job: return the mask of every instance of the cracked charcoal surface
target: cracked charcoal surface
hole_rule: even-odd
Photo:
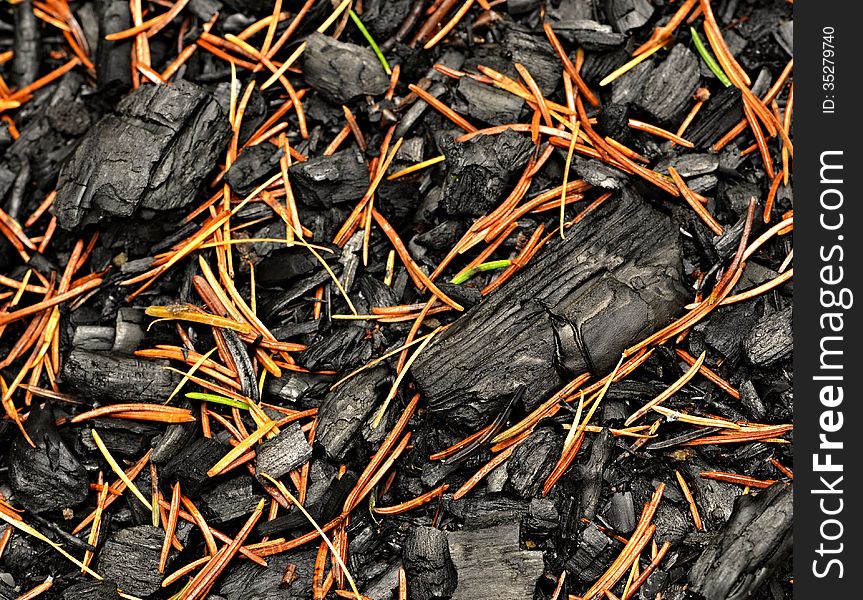
[[[792,326],[792,307],[787,307],[782,310],[765,315],[757,322],[752,330],[746,337],[744,341],[744,351],[751,364],[767,366],[772,364],[790,354],[793,345]]]
[[[263,472],[277,479],[306,463],[312,457],[312,449],[301,429],[299,423],[293,422],[283,429],[274,437],[263,442],[257,449],[256,472],[259,477]]]
[[[384,390],[382,385],[385,381],[387,369],[380,366],[359,374],[326,396],[319,409],[317,431],[315,441],[321,445],[329,457],[338,459],[343,456],[347,448],[375,407],[379,405],[388,390]]]
[[[405,569],[408,575],[409,596],[418,600],[434,600],[440,598],[451,598],[456,587],[458,575],[451,558],[448,536],[446,532],[429,527],[420,526],[415,528],[409,535],[402,550]]]
[[[101,551],[96,571],[114,582],[127,593],[143,597],[149,596],[160,588],[163,577],[158,571],[158,566],[164,531],[148,525],[143,525],[120,530],[110,536]]]
[[[665,60],[660,63],[647,79],[638,102],[641,107],[661,123],[677,122],[678,117],[685,111],[693,94],[698,86],[699,78],[699,57],[681,44],[674,47]]]
[[[69,230],[81,224],[97,222],[104,217],[128,217],[140,208],[167,210],[183,207],[192,201],[201,184],[223,151],[229,138],[230,130],[226,115],[208,92],[193,83],[181,80],[169,86],[143,86],[118,103],[117,113],[107,115],[90,129],[60,172],[55,205],[55,213],[61,226]],[[128,175],[119,181],[114,173],[120,169]]]
[[[296,187],[297,194],[300,202],[306,205],[316,207],[330,207],[334,205],[359,200],[367,190],[370,181],[368,170],[358,149],[342,150],[330,156],[321,156],[293,165],[289,170],[291,181]]]
[[[381,64],[371,49],[353,44],[340,42],[322,34],[314,33],[306,39],[308,45],[303,54],[303,65],[306,81],[326,98],[337,104],[343,104],[361,95],[377,96],[384,93],[390,83]]]
[[[109,352],[91,352],[81,348],[75,348],[69,354],[63,366],[62,377],[65,383],[75,390],[83,397],[108,403],[143,402],[164,402],[179,381],[180,376],[163,368],[168,365],[167,361],[158,361],[146,360]]]
[[[489,298],[460,317],[451,328],[437,336],[413,366],[412,373],[427,399],[433,416],[472,430],[484,426],[502,406],[503,394],[514,392],[521,385],[531,386],[534,404],[563,383],[561,371],[577,375],[586,371],[606,373],[624,348],[670,321],[684,301],[681,285],[681,251],[676,231],[671,231],[667,220],[629,190],[616,204],[604,206],[570,231],[565,241],[557,242]],[[506,345],[491,341],[506,338]],[[496,330],[488,330],[492,319]]]

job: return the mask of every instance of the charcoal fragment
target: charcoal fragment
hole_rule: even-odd
[[[24,0],[14,6],[14,54],[12,58],[12,70],[13,82],[18,89],[22,88],[32,83],[38,77],[41,58],[41,33],[38,20],[31,0]]]
[[[201,495],[201,505],[208,522],[219,524],[228,522],[232,520],[251,513],[256,507],[261,497],[260,493],[255,488],[255,481],[251,476],[245,475],[231,479],[220,484]]]
[[[317,430],[315,441],[321,445],[331,459],[341,459],[348,448],[351,441],[359,432],[363,424],[383,399],[382,385],[387,373],[386,367],[380,366],[363,372],[348,381],[325,397],[319,409]]]
[[[160,483],[168,487],[179,480],[183,494],[191,496],[197,495],[202,487],[209,479],[207,472],[213,466],[229,451],[225,446],[214,439],[201,436],[177,453],[160,471]]]
[[[626,33],[633,29],[643,26],[651,17],[655,9],[648,0],[606,0],[605,5],[605,11],[606,15],[613,25],[616,31]]]
[[[685,301],[681,283],[681,252],[678,236],[666,218],[647,206],[634,192],[626,189],[621,198],[606,204],[568,232],[566,240],[549,244],[547,249],[498,291],[463,315],[420,354],[411,371],[428,402],[432,414],[456,426],[475,430],[486,425],[518,387],[526,386],[533,392],[526,397],[535,403],[563,384],[560,368],[575,375],[587,371],[602,373],[612,369],[624,348],[668,322]]]
[[[289,175],[297,193],[299,201],[307,206],[318,207],[331,207],[335,205],[359,200],[366,191],[370,182],[368,169],[360,153],[355,148],[338,152],[328,156],[322,156],[294,164],[289,170]]]
[[[141,597],[147,597],[160,589],[163,576],[158,570],[160,554],[165,531],[149,525],[143,525],[119,530],[110,536],[100,552],[97,571],[108,579],[115,581],[124,592]]]
[[[409,587],[409,596],[418,600],[432,600],[450,598],[456,588],[458,575],[451,559],[447,533],[433,527],[418,526],[410,532],[405,542],[402,553]]]
[[[131,398],[138,402],[163,402],[167,399],[179,380],[179,375],[163,368],[168,365],[167,361],[145,360],[114,353],[89,351],[82,348],[74,348],[67,357],[63,365],[62,374],[63,381],[85,398],[113,403],[129,402]]]
[[[237,158],[225,175],[225,180],[230,184],[233,191],[242,196],[247,195],[278,171],[281,158],[283,154],[282,150],[271,144],[259,144],[244,150]]]
[[[60,436],[55,426],[54,415],[49,403],[42,406],[33,406],[24,428],[36,447],[35,448],[20,434],[16,434],[9,453],[9,481],[15,500],[34,514],[69,507],[74,507],[83,502],[87,495],[89,486],[85,469]]]
[[[506,463],[506,468],[509,475],[509,483],[518,496],[525,498],[530,498],[537,495],[546,479],[550,474],[559,456],[562,445],[562,439],[550,428],[539,428],[534,432],[519,446]]]
[[[793,346],[792,325],[792,310],[790,306],[778,311],[765,315],[757,322],[752,330],[746,337],[744,341],[744,349],[746,356],[750,363],[761,366],[769,366],[789,355]]]
[[[457,91],[459,95],[464,101],[465,105],[462,111],[473,118],[494,125],[500,125],[517,122],[524,108],[524,100],[505,91],[482,84],[469,77],[464,77],[459,80]],[[456,110],[463,107],[456,105]]]
[[[571,38],[587,50],[602,51],[618,47],[625,42],[626,36],[618,32],[614,32],[611,26],[606,24],[601,24],[595,21],[586,19],[558,22],[554,28],[556,33],[565,38]]]
[[[634,531],[636,523],[636,517],[632,493],[628,492],[616,492],[612,494],[606,507],[602,514],[606,522],[610,525],[618,532],[624,534],[628,534]]]
[[[185,206],[192,201],[203,180],[218,160],[230,136],[230,127],[227,117],[209,93],[191,82],[180,80],[168,85],[144,85],[118,103],[117,113],[105,116],[88,131],[60,172],[54,209],[60,225],[66,229],[95,222],[105,217],[130,217],[139,207],[157,210],[170,210]]]
[[[129,3],[122,0],[96,0],[95,5],[98,16],[99,35],[96,50],[96,72],[98,85],[101,91],[111,97],[116,96],[128,90],[132,86],[131,71],[128,64],[132,44],[131,40],[123,40],[111,41],[104,37],[127,29],[132,26],[132,18]]]
[[[359,96],[366,95],[374,96],[382,94],[388,89],[389,82],[381,64],[373,51],[369,48],[339,41],[319,33],[314,33],[306,39],[307,47],[303,54],[304,62],[303,70],[308,83],[330,101],[339,104],[344,104]]]
[[[120,600],[121,597],[118,592],[116,585],[108,581],[91,581],[73,585],[65,589],[62,596],[63,600]]]
[[[646,82],[638,103],[645,110],[661,123],[675,122],[686,108],[700,81],[698,57],[682,44],[674,47],[666,58],[650,75]]]
[[[284,475],[306,463],[312,455],[312,449],[302,431],[298,422],[293,422],[281,430],[279,434],[272,438],[265,441],[257,448],[256,471],[258,477],[265,473],[276,479],[280,478]]]

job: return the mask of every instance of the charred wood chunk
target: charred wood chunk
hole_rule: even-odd
[[[74,347],[63,364],[62,375],[63,381],[77,392],[83,398],[114,403],[131,402],[165,402],[179,380],[178,375],[165,369],[167,361],[143,360],[109,352],[95,352]]]
[[[518,122],[524,106],[524,100],[508,92],[482,84],[468,77],[464,77],[459,80],[457,90],[459,95],[465,104],[454,106],[457,111],[466,113],[468,116],[493,125],[500,125]]]
[[[359,433],[362,426],[382,400],[386,391],[383,387],[388,369],[382,365],[357,375],[326,396],[319,409],[316,441],[320,443],[329,457],[333,459],[342,459],[355,436]]]
[[[315,208],[326,207],[358,200],[363,196],[369,185],[369,172],[361,154],[355,148],[338,152],[328,156],[321,156],[294,164],[289,170],[289,176],[301,204]]]
[[[598,375],[610,372],[625,349],[669,322],[686,301],[682,280],[682,252],[678,233],[670,220],[650,207],[628,188],[620,197],[609,201],[570,231],[565,240],[554,242],[506,285],[466,313],[430,344],[413,365],[412,373],[429,404],[430,412],[458,427],[474,430],[487,424],[519,386],[526,386],[525,405],[530,410],[572,377],[588,371]]]
[[[38,20],[34,12],[32,0],[25,0],[14,7],[14,53],[12,61],[12,71],[13,81],[16,87],[22,88],[33,82],[38,77],[41,58],[41,34]]]
[[[96,52],[96,72],[99,89],[111,97],[123,93],[131,87],[131,71],[129,67],[129,58],[132,44],[131,40],[110,41],[105,39],[107,35],[120,32],[133,26],[129,3],[123,0],[96,0],[95,5],[98,17],[99,36]]]
[[[62,600],[120,600],[121,597],[118,592],[116,585],[107,581],[89,581],[68,587],[63,593]]]
[[[636,517],[632,492],[617,492],[612,494],[603,512],[603,517],[608,524],[618,532],[624,534],[628,534],[634,531],[636,523]]]
[[[511,57],[511,64],[517,63],[524,66],[535,80],[543,94],[547,96],[551,95],[560,82],[561,78],[560,63],[549,44],[547,38],[540,32],[533,32],[520,25],[507,25],[503,35],[503,47],[507,49]],[[511,74],[515,75],[515,70],[511,69]]]
[[[617,104],[627,104],[635,102],[641,97],[644,87],[654,70],[654,63],[650,60],[646,60],[615,80],[612,84],[611,102]]]
[[[732,86],[723,90],[708,100],[695,118],[691,126],[687,129],[686,138],[700,148],[706,148],[726,133],[744,117],[741,93],[737,88]]]
[[[455,142],[450,134],[441,134],[438,139],[438,144],[446,159],[446,170],[441,202],[441,207],[446,214],[454,216],[462,215],[479,216],[487,212],[496,205],[513,175],[527,163],[533,146],[529,139],[507,129],[503,134],[492,136],[481,135],[461,143]]]
[[[610,20],[616,31],[626,33],[633,29],[643,26],[651,17],[655,9],[648,0],[606,0],[605,7],[606,16]]]
[[[744,351],[750,363],[759,366],[769,366],[788,356],[791,352],[793,346],[792,325],[792,307],[790,306],[779,311],[765,315],[756,323],[754,328],[749,332],[744,341]]]
[[[212,438],[200,437],[176,454],[163,468],[160,472],[160,484],[169,486],[178,481],[181,485],[181,490],[188,496],[195,496],[208,480],[207,471],[219,461],[229,449]]]
[[[228,600],[298,600],[312,597],[311,585],[316,552],[303,550],[266,558],[269,566],[263,567],[248,561],[237,562],[225,576],[219,588],[219,594]]]
[[[67,446],[57,431],[53,413],[49,404],[43,407],[33,406],[25,428],[32,441],[36,444],[35,449],[21,434],[16,434],[10,450],[9,461],[9,482],[16,500],[29,511],[39,513],[78,505],[87,497],[89,488],[86,470]]]
[[[147,597],[160,589],[163,576],[158,570],[160,554],[164,536],[164,531],[148,525],[143,525],[120,530],[110,536],[101,551],[97,571],[108,579],[113,581],[126,593],[141,597]]]
[[[119,102],[117,113],[105,116],[88,131],[60,172],[55,207],[58,223],[66,229],[98,221],[105,217],[128,217],[138,209],[169,210],[183,207],[193,200],[203,180],[217,162],[231,134],[229,120],[210,93],[190,82],[180,80],[170,85],[142,86]]]
[[[254,480],[251,476],[245,475],[224,482],[202,495],[202,506],[209,522],[221,524],[251,513],[256,507],[260,499],[260,494],[255,491]]]
[[[409,589],[409,596],[417,600],[433,600],[451,597],[456,587],[458,575],[451,559],[447,533],[432,527],[418,526],[410,532],[403,547],[403,557]]]
[[[596,509],[602,492],[603,474],[605,467],[611,457],[611,451],[614,444],[613,437],[609,430],[605,428],[593,439],[590,451],[590,457],[585,464],[579,466],[578,479],[580,494],[580,504],[583,517],[591,520],[595,517]]]
[[[792,546],[792,507],[793,485],[778,483],[755,496],[751,495],[740,496],[735,503],[734,512],[719,534],[704,550],[689,572],[690,589],[708,600],[728,600],[732,598],[752,597],[760,587],[787,558]]]
[[[537,495],[546,479],[550,475],[561,449],[562,439],[552,428],[543,427],[536,430],[519,446],[508,461],[506,467],[509,478],[509,484],[518,495],[523,498],[531,498]]]
[[[673,166],[683,178],[687,179],[713,173],[719,168],[719,158],[716,154],[702,153],[688,153],[670,159],[661,161],[656,166],[655,170],[662,172],[666,172],[669,166]]]
[[[304,73],[308,84],[323,95],[327,100],[339,104],[344,104],[360,96],[367,95],[374,96],[383,94],[389,86],[389,81],[381,64],[371,49],[353,44],[341,42],[319,33],[314,33],[306,39],[307,47],[303,54],[304,60]]]
[[[225,179],[230,185],[233,191],[242,196],[246,196],[254,190],[257,186],[262,184],[279,169],[280,160],[283,155],[283,151],[272,144],[258,144],[242,151],[225,175]]]
[[[554,29],[559,36],[577,43],[587,50],[596,51],[603,51],[619,47],[626,41],[626,36],[618,32],[614,32],[610,25],[602,24],[592,20],[572,20],[570,21],[562,21],[555,24]]]
[[[639,102],[640,106],[659,121],[665,123],[675,121],[686,108],[700,81],[699,61],[697,57],[683,45],[676,45],[666,59],[655,69],[646,82]]]
[[[259,477],[265,473],[277,479],[306,463],[312,455],[312,448],[309,444],[298,422],[295,421],[281,431],[277,436],[262,443],[257,450],[256,461],[256,472]]]
[[[533,597],[537,581],[544,571],[543,553],[539,551],[521,550],[519,544],[519,526],[517,520],[477,529],[468,529],[449,533],[449,548],[458,576],[458,584],[452,596],[452,600],[465,600],[481,598],[493,598],[497,600],[522,600]]]

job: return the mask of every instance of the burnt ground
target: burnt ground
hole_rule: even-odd
[[[371,598],[779,600],[791,597],[792,383],[791,4],[783,0],[481,0],[297,1],[22,1],[0,7],[0,393],[0,598]]]

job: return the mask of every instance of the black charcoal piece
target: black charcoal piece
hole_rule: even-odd
[[[553,429],[546,427],[536,429],[516,450],[506,464],[506,469],[509,476],[509,482],[514,491],[522,498],[531,498],[537,495],[546,479],[550,474],[562,450],[562,439]]]
[[[735,598],[754,597],[755,593],[787,558],[792,546],[792,506],[793,486],[778,483],[754,496],[750,494],[739,497],[735,504],[734,512],[719,534],[704,550],[689,572],[688,577],[691,590],[710,600],[729,600]]]
[[[636,517],[633,499],[631,492],[617,492],[612,494],[602,514],[605,521],[618,532],[624,534],[629,534],[635,529],[636,521]]]
[[[626,183],[628,176],[625,172],[592,158],[576,156],[572,169],[580,178],[597,187],[610,190],[620,189]]]
[[[348,149],[326,156],[315,157],[306,161],[295,163],[289,170],[290,179],[301,203],[315,208],[326,207],[358,200],[364,195],[370,182],[368,168],[358,150]]]
[[[163,530],[147,525],[143,525],[120,530],[112,534],[105,543],[99,556],[97,572],[116,583],[125,593],[141,597],[147,597],[160,589],[163,576],[158,570],[160,554],[164,536]]]
[[[263,567],[248,561],[236,561],[224,577],[219,588],[220,594],[227,600],[304,600],[312,597],[311,585],[316,551],[303,550],[275,556],[267,557],[267,567]],[[294,575],[288,582],[283,582],[284,574],[290,569]]]
[[[64,590],[62,600],[120,600],[121,597],[118,592],[116,585],[108,581],[90,581],[73,585]]]
[[[524,107],[524,100],[507,92],[481,83],[469,77],[462,77],[458,84],[458,94],[464,100],[465,106],[456,106],[455,108],[473,118],[494,125],[499,125],[517,122]]]
[[[518,521],[511,520],[487,527],[449,532],[449,550],[458,575],[458,583],[451,600],[470,600],[480,598],[489,598],[497,600],[522,600],[533,597],[536,584],[544,569],[543,552],[520,549]]]
[[[612,84],[612,89],[611,102],[615,104],[627,104],[636,102],[641,96],[645,85],[650,78],[655,68],[654,64],[652,60],[646,60],[635,67],[622,76],[616,79]]]
[[[719,352],[733,363],[737,362],[741,355],[743,347],[743,339],[740,332],[750,332],[757,321],[756,307],[742,302],[739,306],[723,307],[704,325],[704,340],[709,347]]]
[[[96,51],[96,72],[97,80],[100,90],[110,96],[117,96],[130,88],[132,83],[129,65],[129,60],[132,44],[130,39],[114,41],[105,40],[105,36],[125,30],[132,26],[132,19],[129,3],[122,0],[98,0],[95,4],[98,17],[98,26],[99,36]]]
[[[258,477],[265,473],[276,479],[299,467],[308,461],[312,454],[312,449],[300,427],[299,423],[295,421],[282,429],[278,435],[265,441],[256,450],[256,473]]]
[[[329,100],[338,104],[343,104],[363,95],[377,96],[384,93],[389,85],[389,80],[380,62],[371,49],[353,44],[341,42],[319,33],[314,33],[306,38],[307,46],[303,54],[304,64],[303,68],[307,83]]]
[[[784,358],[790,354],[793,346],[792,325],[792,307],[789,306],[779,311],[767,314],[760,319],[746,336],[744,340],[744,351],[747,358],[752,364],[760,366],[769,366]]]
[[[118,104],[116,113],[105,116],[88,131],[60,172],[54,209],[60,225],[66,229],[97,222],[104,217],[129,217],[139,208],[169,210],[183,207],[193,200],[204,178],[218,161],[231,133],[227,117],[207,90],[180,79],[170,85],[145,85],[127,96]]]
[[[633,29],[641,27],[649,20],[653,13],[654,9],[649,0],[606,0],[605,5],[605,11],[606,15],[613,25],[616,31],[626,33]]]
[[[232,165],[225,175],[225,179],[230,185],[233,191],[241,196],[245,196],[252,192],[256,187],[262,184],[279,169],[280,159],[283,155],[283,151],[274,145],[267,143],[262,143],[243,150]]]
[[[260,491],[256,487],[254,477],[243,475],[224,482],[203,494],[201,498],[201,506],[208,521],[217,524],[225,523],[232,520],[249,514],[254,511],[261,497]]]
[[[554,28],[555,32],[562,37],[571,38],[587,50],[596,51],[602,51],[618,47],[625,42],[626,36],[613,30],[610,25],[602,24],[592,20],[574,20],[557,23]]]
[[[197,495],[201,488],[209,479],[207,472],[214,465],[228,452],[228,448],[214,439],[201,436],[177,453],[159,472],[160,483],[164,486],[169,486],[178,481],[180,482],[183,493],[189,496]]]
[[[447,533],[431,527],[418,526],[409,533],[404,545],[402,553],[409,589],[409,597],[418,600],[434,600],[451,597],[456,587],[458,576],[451,559]]]
[[[707,148],[737,124],[744,116],[740,91],[735,86],[731,86],[712,96],[703,106],[690,126],[686,131],[686,138],[699,148]]]
[[[72,341],[72,346],[81,350],[94,351],[103,351],[112,350],[115,333],[114,327],[86,325],[76,327]]]
[[[321,445],[331,459],[341,459],[366,420],[384,399],[386,391],[381,384],[385,382],[388,370],[383,365],[358,374],[327,395],[321,404],[318,414],[318,425],[315,441]]]
[[[669,219],[651,208],[631,190],[626,190],[569,231],[566,240],[552,242],[509,282],[458,319],[450,328],[438,335],[414,363],[412,373],[429,404],[430,413],[456,426],[475,430],[486,425],[501,409],[508,396],[523,385],[532,392],[524,397],[529,408],[544,400],[552,391],[571,378],[563,373],[606,373],[614,367],[624,349],[668,323],[686,302],[682,284],[681,246],[678,234]]]
[[[30,84],[38,77],[41,60],[41,33],[39,21],[35,15],[32,0],[25,0],[13,7],[14,15],[14,54],[12,60],[12,80],[16,87],[20,89]]]
[[[106,401],[110,403],[135,402],[165,402],[180,379],[179,375],[164,368],[169,363],[165,361],[140,359],[111,352],[94,352],[74,347],[63,364],[62,375],[63,382],[76,391],[82,399]]]
[[[316,522],[327,523],[341,512],[344,502],[357,482],[357,476],[348,470],[340,478],[333,482],[329,479],[315,481],[315,487],[326,487],[325,492],[315,491],[315,497],[311,496],[312,488],[310,491],[307,509]],[[308,520],[300,511],[294,510],[288,514],[280,516],[275,519],[260,523],[257,527],[258,535],[269,535],[273,533],[290,531],[299,528],[305,528],[309,526]]]
[[[458,143],[448,132],[438,136],[438,144],[442,153],[446,156],[446,169],[442,194],[441,207],[446,214],[451,216],[464,215],[480,216],[496,206],[513,175],[526,164],[534,147],[528,137],[509,131],[493,136],[479,135],[466,142]]]
[[[719,159],[718,155],[705,153],[689,153],[667,160],[660,161],[654,169],[663,173],[667,172],[668,166],[673,166],[683,178],[687,179],[715,172],[719,166]]]
[[[603,487],[603,471],[611,456],[611,452],[614,442],[612,435],[608,429],[604,428],[593,440],[590,451],[590,457],[584,464],[579,466],[578,475],[580,494],[581,515],[590,520],[594,518]]]
[[[641,107],[662,123],[669,123],[678,118],[691,102],[691,98],[700,81],[698,56],[681,44],[674,47],[665,60],[651,73],[644,86],[641,97],[638,102]]]
[[[554,501],[547,498],[533,498],[530,503],[527,517],[526,524],[529,529],[536,532],[547,532],[557,528],[560,516]]]
[[[766,413],[766,409],[751,380],[745,380],[738,388],[740,395],[741,404],[745,407],[747,413],[752,419],[756,421],[762,418]]]
[[[544,95],[548,96],[552,94],[561,80],[561,72],[559,59],[554,53],[545,36],[542,32],[535,33],[519,25],[508,25],[503,36],[503,47],[506,48],[511,58],[510,63],[523,65],[530,73]],[[515,74],[514,68],[511,73]]]
[[[53,412],[50,405],[41,406],[33,405],[24,428],[36,447],[32,447],[19,431],[15,433],[9,455],[9,482],[14,494],[14,499],[31,512],[38,513],[64,508],[77,506],[87,497],[89,487],[86,470],[67,446],[56,429]]]

